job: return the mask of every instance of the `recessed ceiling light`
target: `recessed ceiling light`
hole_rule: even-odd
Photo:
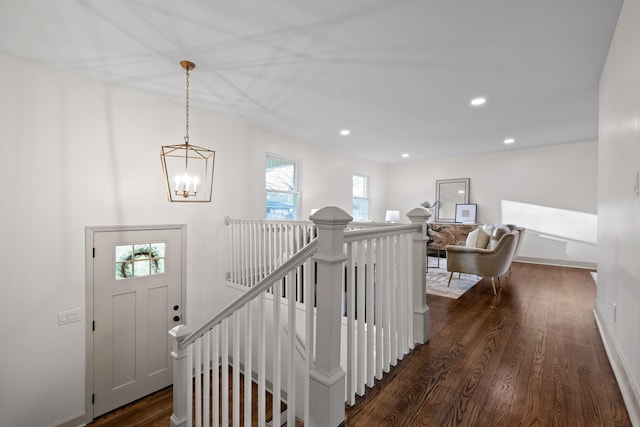
[[[515,142],[515,139],[513,138],[506,138],[504,141],[505,144],[511,144]]]
[[[473,106],[480,106],[486,103],[486,98],[482,97],[478,97],[471,100],[470,103]]]
[[[350,130],[346,129],[342,129],[341,131],[340,129],[340,134],[343,136],[348,136],[350,134]]]
[[[404,153],[400,156],[402,156],[402,158],[407,158],[409,157],[409,153]]]

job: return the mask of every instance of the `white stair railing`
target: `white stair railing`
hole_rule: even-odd
[[[226,217],[225,222],[228,227],[229,256],[227,277],[229,281],[242,286],[252,287],[264,277],[315,238],[315,228],[312,222],[232,219]]]
[[[336,426],[344,419],[344,402],[353,405],[356,394],[360,395],[418,343],[428,341],[429,314],[426,302],[425,264],[426,258],[426,217],[423,210],[417,209],[410,213],[412,225],[389,226],[344,232],[352,217],[337,208],[327,207],[312,216],[313,224],[293,224],[300,227],[255,226],[246,221],[238,224],[253,237],[232,231],[234,253],[243,253],[238,259],[254,260],[250,262],[233,262],[228,277],[236,278],[247,287],[246,293],[195,332],[181,325],[169,332],[174,338],[174,413],[171,418],[171,426],[212,425],[251,425],[251,412],[257,407],[259,426],[266,424],[266,392],[273,393],[272,425],[280,425],[280,401],[287,402],[287,425],[295,425],[296,416],[310,426]],[[299,244],[303,246],[280,261],[270,255]],[[258,387],[258,402],[251,401],[252,386]],[[240,390],[240,373],[244,374],[244,389]],[[340,348],[343,334],[346,338],[346,349]],[[256,248],[254,252],[245,249],[244,244]],[[297,353],[302,346],[304,357]]]
[[[273,425],[280,425],[281,401],[287,402],[288,425],[295,425],[295,416],[308,420],[308,415],[296,411],[296,397],[307,396],[308,381],[303,381],[303,387],[296,383],[295,369],[301,362],[295,360],[296,350],[296,335],[305,330],[308,344],[313,342],[314,307],[308,306],[303,315],[302,327],[298,326],[298,305],[295,300],[282,297],[284,287],[292,294],[297,281],[302,281],[307,291],[311,292],[313,282],[311,257],[317,250],[317,241],[313,241],[275,270],[269,277],[259,282],[202,327],[192,332],[187,326],[181,325],[171,330],[169,334],[175,338],[172,355],[174,359],[174,412],[171,418],[171,426],[231,425],[251,425],[251,414],[257,406],[258,426],[266,425],[266,396],[268,391],[272,396]],[[313,359],[313,346],[307,345],[304,364]],[[258,402],[252,402],[252,383],[256,383]],[[283,337],[284,319],[287,319],[288,337]],[[244,375],[244,389],[240,388],[240,373]],[[186,392],[193,389],[194,394]],[[241,400],[245,403],[240,407]],[[303,370],[308,372],[308,366]]]

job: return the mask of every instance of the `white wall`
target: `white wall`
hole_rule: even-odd
[[[84,411],[85,375],[85,263],[84,230],[86,226],[109,225],[187,224],[187,322],[198,327],[212,309],[220,309],[231,294],[223,285],[226,230],[223,217],[264,217],[264,169],[266,152],[281,154],[302,161],[303,218],[313,208],[332,204],[351,211],[351,173],[364,173],[371,176],[375,219],[382,220],[384,213],[376,199],[385,199],[386,166],[324,150],[257,129],[237,120],[198,110],[192,98],[190,133],[192,143],[217,150],[212,204],[168,204],[161,179],[160,146],[182,142],[184,126],[184,106],[84,79],[0,54],[0,129],[1,133],[0,178],[4,191],[0,219],[0,286],[3,308],[0,324],[3,333],[0,357],[0,426],[41,426],[55,424],[81,416]],[[58,327],[56,313],[79,307],[83,321]]]
[[[371,194],[370,219],[376,221],[384,221],[386,190],[386,165],[372,162],[358,158],[344,155],[339,152],[282,138],[276,135],[253,129],[247,137],[253,170],[247,171],[250,175],[250,187],[255,191],[247,195],[250,200],[250,218],[264,218],[264,175],[265,151],[288,159],[301,161],[301,196],[300,220],[308,220],[312,209],[321,208],[329,203],[348,212],[352,211],[352,174],[358,173],[369,177]]]
[[[598,205],[599,221],[598,276],[596,316],[600,323],[602,334],[634,425],[640,425],[640,309],[640,272],[638,260],[640,237],[640,197],[635,189],[638,184],[636,175],[640,170],[640,25],[640,0],[625,0],[600,83],[600,132],[599,157],[600,167],[598,184],[599,200]]]
[[[435,201],[436,179],[470,178],[470,203],[477,203],[478,223],[513,223],[527,228],[519,255],[520,260],[579,266],[595,267],[597,235],[597,142],[583,142],[526,149],[518,149],[472,156],[438,159],[426,162],[409,162],[390,165],[388,172],[388,208],[401,209],[401,217],[424,200]]]

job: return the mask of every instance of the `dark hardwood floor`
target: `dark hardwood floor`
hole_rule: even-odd
[[[485,279],[457,300],[431,296],[427,299],[431,312],[431,338],[429,343],[419,346],[350,408],[343,426],[567,426],[632,426],[598,332],[593,313],[596,289],[588,270],[514,263],[509,286],[497,296],[493,295],[489,279]]]
[[[496,297],[492,292],[489,280],[485,279],[457,300],[428,295],[431,312],[431,341],[410,353],[352,407],[347,407],[345,426],[423,426],[428,427],[455,426],[555,426],[578,427],[603,426],[632,426],[598,333],[594,318],[595,287],[588,270],[514,263],[510,285]],[[168,426],[171,412],[171,387],[95,420],[90,426]]]
[[[170,386],[135,402],[131,403],[95,419],[86,426],[92,427],[168,427],[170,417],[172,413],[172,387]]]
[[[93,427],[117,427],[121,426],[132,427],[167,427],[172,413],[172,388],[171,386],[124,406],[93,420],[88,426]],[[273,399],[271,394],[267,392],[265,396],[265,419],[269,422],[272,418],[272,405]],[[229,406],[232,406],[232,395],[233,389],[231,377],[233,373],[230,367],[228,371],[229,381],[228,391],[229,397]],[[243,408],[244,402],[242,391],[240,397],[240,425],[245,425]],[[257,425],[259,420],[257,405],[253,407],[251,425]],[[258,402],[258,386],[253,382],[252,387],[252,402]],[[244,377],[240,373],[240,391],[244,390]],[[281,401],[280,413],[286,410],[286,405]],[[229,412],[229,425],[233,425],[233,415]],[[196,409],[194,401],[193,418],[195,420]],[[208,425],[212,424],[210,415],[209,421]]]

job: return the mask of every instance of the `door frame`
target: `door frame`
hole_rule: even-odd
[[[182,254],[181,277],[181,295],[182,317],[181,324],[187,324],[186,283],[186,250],[187,224],[163,225],[119,226],[85,226],[85,308],[85,328],[86,344],[85,349],[86,359],[85,382],[85,411],[87,422],[94,420],[93,399],[94,382],[93,377],[94,373],[93,334],[94,304],[94,237],[96,233],[111,232],[166,230],[179,230],[181,234],[181,250]]]

